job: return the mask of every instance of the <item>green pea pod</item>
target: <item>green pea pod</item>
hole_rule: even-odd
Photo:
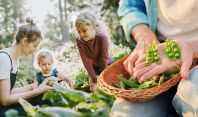
[[[138,88],[139,86],[140,85],[135,82],[137,81],[132,80],[128,80],[128,84],[131,85],[128,87],[134,88]]]
[[[119,84],[117,84],[113,83],[113,86],[117,88],[121,88]]]
[[[139,89],[144,89],[153,87],[158,85],[158,83],[154,80],[148,80],[150,81],[145,81],[141,84],[139,85]]]
[[[128,90],[138,90],[140,88],[128,88]]]
[[[160,77],[158,85],[159,86],[163,83],[165,79],[164,75],[160,76]]]
[[[131,77],[130,80],[137,84],[139,84],[139,83],[136,77]]]
[[[125,89],[125,85],[123,81],[120,81],[120,87],[121,89]]]
[[[127,86],[131,88],[137,88],[139,85],[134,82],[130,80],[128,80],[121,76],[118,76],[118,78],[120,81],[124,81],[122,82]]]

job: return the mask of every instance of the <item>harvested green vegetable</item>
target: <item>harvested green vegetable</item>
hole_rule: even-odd
[[[169,59],[174,61],[180,59],[181,53],[180,55],[180,50],[178,44],[173,40],[168,40],[168,38],[165,42],[164,49],[164,53],[165,51],[166,55]]]
[[[158,49],[156,43],[152,43],[154,44],[149,45],[146,52],[146,62],[145,60],[146,65],[150,65],[151,63],[156,62],[158,64],[160,64],[160,58],[158,54]]]

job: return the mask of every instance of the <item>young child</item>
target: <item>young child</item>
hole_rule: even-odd
[[[58,71],[56,68],[53,68],[53,64],[54,62],[53,57],[51,53],[47,51],[42,51],[38,54],[37,58],[37,62],[39,69],[40,67],[40,72],[38,72],[36,76],[38,78],[35,81],[35,87],[36,87],[44,82],[44,84],[47,83],[55,81],[59,81],[63,80],[70,84],[70,81],[66,78],[64,74],[59,72]]]
[[[91,78],[90,81],[90,83],[96,83],[97,81],[97,75],[99,75],[108,65],[112,63],[112,58],[109,53],[109,41],[108,37],[105,32],[100,21],[92,14],[88,12],[83,12],[85,13],[80,13],[77,17],[75,24],[77,30],[79,35],[79,38],[76,39],[77,45],[81,58],[82,61],[85,67]]]

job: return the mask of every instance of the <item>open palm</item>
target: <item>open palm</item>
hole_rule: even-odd
[[[163,49],[164,49],[164,43],[158,45],[158,53],[160,57],[160,64],[154,63],[150,64],[152,65],[146,66],[145,62],[146,55],[144,55],[144,61],[137,65],[136,66],[134,69],[134,76],[136,76],[140,82],[141,82],[148,79],[153,78],[151,77],[156,76],[172,68],[177,67],[181,67],[180,73],[183,79],[184,78],[188,78],[188,74],[191,64],[192,64],[193,52],[190,46],[189,46],[184,42],[176,40],[180,48],[181,53],[181,57],[180,60],[174,61],[170,61],[166,56]]]

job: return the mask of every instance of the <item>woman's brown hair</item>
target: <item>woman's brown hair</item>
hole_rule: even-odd
[[[32,42],[40,38],[41,39],[42,39],[41,32],[33,21],[33,19],[29,17],[27,18],[26,19],[26,24],[21,25],[18,29],[15,35],[15,39],[17,44],[20,43],[21,39],[26,38],[28,39],[28,42]]]

